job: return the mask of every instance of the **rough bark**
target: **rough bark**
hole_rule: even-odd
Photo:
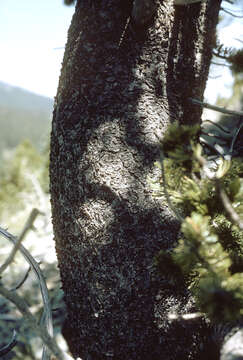
[[[243,358],[243,330],[241,327],[240,329],[236,329],[231,336],[228,336],[223,345],[221,351],[220,356],[220,360],[242,360]]]
[[[165,204],[160,203],[152,197],[147,178],[154,173],[154,163],[159,153],[158,139],[156,135],[161,136],[170,122],[177,119],[182,123],[192,124],[200,120],[201,110],[187,100],[191,97],[202,98],[207,78],[219,8],[220,0],[177,8],[169,0],[160,3],[155,15],[146,25],[138,26],[132,18],[120,46],[118,46],[127,20],[132,10],[132,1],[118,0],[104,0],[94,1],[77,1],[76,9],[69,32],[54,110],[51,140],[51,161],[50,165],[51,197],[56,248],[67,309],[67,318],[63,331],[73,354],[85,360],[114,359],[118,360],[175,359],[200,359],[199,348],[202,344],[203,323],[196,321],[189,324],[169,322],[167,318],[168,312],[187,312],[192,306],[184,285],[175,287],[169,283],[165,273],[163,280],[158,278],[152,267],[153,257],[161,248],[168,249],[174,245],[177,237],[178,225]]]

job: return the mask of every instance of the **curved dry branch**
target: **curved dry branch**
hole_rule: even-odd
[[[0,349],[0,357],[4,356],[5,355],[11,351],[17,343],[16,337],[17,339],[17,334],[15,330],[13,330],[13,334],[11,339],[9,343]]]
[[[21,234],[18,238],[14,237],[15,239],[14,246],[11,251],[11,252],[8,257],[4,263],[0,268],[0,274],[6,270],[6,269],[13,261],[15,256],[17,252],[20,247],[20,245],[26,234],[33,226],[33,224],[38,214],[40,213],[38,209],[33,208],[28,218],[23,230],[22,230]]]
[[[29,266],[25,274],[22,278],[11,290],[12,291],[14,291],[20,288],[25,282],[26,281],[31,270],[31,267]]]
[[[6,288],[1,285],[0,286],[0,294],[7,299],[13,303],[22,314],[27,322],[28,322],[30,326],[35,332],[42,340],[46,347],[55,355],[57,359],[62,360],[66,360],[68,359],[62,351],[58,346],[54,338],[51,337],[46,328],[39,325],[37,321],[29,310],[28,306],[24,300],[15,292],[7,290]]]
[[[51,337],[53,334],[52,316],[51,311],[49,300],[48,291],[44,277],[38,264],[32,256],[25,247],[18,242],[18,238],[17,238],[7,231],[3,229],[0,226],[0,234],[2,235],[10,241],[16,246],[17,243],[18,247],[21,253],[22,253],[26,260],[29,264],[34,272],[38,280],[40,288],[43,301],[44,309],[43,318],[44,316],[46,330]],[[43,360],[45,357],[46,349],[44,346],[43,351]]]

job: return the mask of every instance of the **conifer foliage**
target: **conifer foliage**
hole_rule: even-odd
[[[194,296],[196,304],[201,312],[205,313],[214,322],[233,321],[240,318],[243,314],[243,234],[242,230],[243,198],[243,167],[242,158],[236,158],[229,160],[218,157],[213,162],[206,156],[200,143],[200,129],[198,125],[192,127],[184,126],[174,123],[169,128],[166,134],[161,147],[161,161],[155,164],[163,171],[161,178],[150,181],[156,197],[160,197],[167,202],[181,223],[181,236],[176,247],[171,251],[160,251],[155,258],[155,263],[159,271],[163,273],[169,269],[172,282],[178,280],[178,273],[183,277]]]

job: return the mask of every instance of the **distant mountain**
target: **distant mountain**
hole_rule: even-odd
[[[14,107],[19,109],[28,110],[40,111],[49,113],[52,111],[53,103],[53,99],[36,94],[18,87],[13,86],[2,82],[0,82],[0,106],[9,107]]]
[[[37,147],[39,148],[47,136],[49,130],[51,125],[51,119],[53,104],[53,100],[47,97],[41,96],[17,87],[12,86],[8,84],[0,82],[0,151],[6,148],[11,148],[16,146],[23,140],[27,138]]]

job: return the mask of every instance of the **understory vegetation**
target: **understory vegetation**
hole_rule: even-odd
[[[61,329],[64,318],[65,310],[55,252],[51,222],[51,218],[49,194],[49,146],[45,145],[42,152],[38,151],[28,140],[24,140],[14,149],[5,151],[2,161],[0,176],[0,227],[6,227],[15,235],[23,236],[22,243],[39,264],[41,270],[46,280],[49,292],[49,298],[53,321],[54,334],[60,345],[66,350],[66,346],[61,335]],[[10,359],[31,360],[41,359],[42,349],[42,342],[26,321],[25,317],[21,315],[15,305],[0,295],[0,347],[1,351],[9,343],[9,349],[0,353],[1,359],[10,360]],[[39,283],[22,254],[18,251],[10,264],[1,274],[0,286],[5,286],[12,292],[16,291],[23,299],[38,322],[42,320],[43,308]],[[1,236],[0,263],[1,269],[13,248],[8,240]],[[32,223],[28,224],[29,218],[34,208],[38,210],[38,214]],[[24,229],[28,230],[23,234]]]

